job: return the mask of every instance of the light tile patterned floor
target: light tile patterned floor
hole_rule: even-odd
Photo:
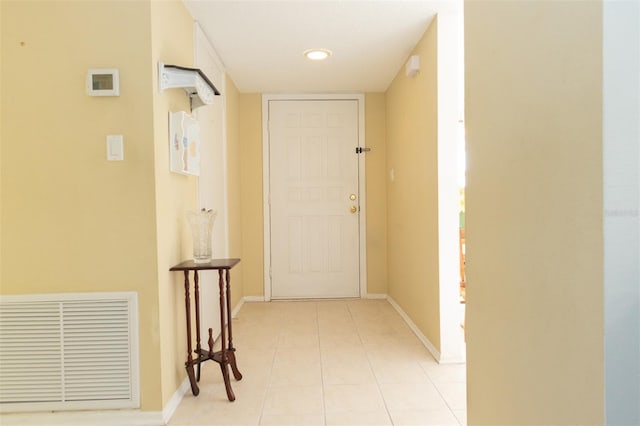
[[[200,396],[194,398],[190,391],[185,395],[168,426],[251,425],[351,425],[466,425],[466,399],[465,366],[461,364],[439,365],[386,300],[345,300],[254,303],[245,303],[233,323],[234,344],[237,349],[238,366],[244,377],[241,381],[231,381],[237,401],[228,402],[218,365],[211,362],[203,364]]]

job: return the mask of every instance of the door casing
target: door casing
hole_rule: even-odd
[[[271,301],[271,243],[270,190],[269,186],[270,178],[269,145],[269,102],[277,100],[356,100],[358,104],[358,147],[365,148],[365,132],[364,119],[365,115],[364,94],[263,94],[262,99],[263,158],[263,202],[264,232],[264,300]],[[358,157],[358,188],[360,204],[359,231],[359,279],[360,297],[365,298],[367,294],[366,253],[366,198],[365,175],[365,163],[364,159],[365,153],[360,153]]]
[[[198,24],[194,28],[194,62],[197,67],[202,69],[221,92],[222,96],[216,96],[214,105],[193,110],[192,115],[199,120],[202,140],[201,147],[201,173],[198,179],[198,208],[212,208],[218,211],[214,227],[212,246],[213,256],[217,258],[227,258],[229,253],[228,230],[228,211],[226,153],[226,104],[225,69],[216,51]],[[201,336],[206,336],[210,325],[212,325],[214,339],[220,334],[219,314],[219,291],[217,274],[210,271],[200,275]]]

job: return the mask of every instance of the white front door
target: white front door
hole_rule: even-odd
[[[355,151],[359,143],[358,100],[270,100],[268,108],[269,132],[271,247],[271,298],[315,298],[356,297],[360,295],[359,278],[359,213],[358,156]]]

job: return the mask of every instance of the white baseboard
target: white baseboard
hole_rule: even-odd
[[[163,412],[131,410],[108,410],[106,411],[76,411],[54,412],[33,412],[27,413],[5,414],[0,415],[0,425],[5,426],[85,426],[89,425],[94,426],[165,426],[166,422],[163,418]]]
[[[186,377],[165,406],[162,412],[162,418],[167,425],[178,407],[184,396],[190,388],[190,383],[188,377]]]
[[[414,333],[424,345],[426,348],[432,355],[438,363],[441,363],[441,354],[437,349],[422,332],[414,322],[410,318],[402,308],[397,303],[392,297],[388,296],[387,299],[388,301],[403,319]]]
[[[246,299],[242,298],[235,307],[232,311],[232,318],[235,318],[240,310],[244,304]]]
[[[367,293],[365,297],[365,299],[386,299],[388,298],[387,294],[381,294],[371,293]]]
[[[264,302],[265,300],[263,296],[247,296],[243,297],[232,311],[232,317],[235,318],[240,310],[244,304],[244,303],[249,302],[249,303],[254,302]]]

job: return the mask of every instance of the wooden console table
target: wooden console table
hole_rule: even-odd
[[[232,338],[232,322],[230,300],[230,269],[240,262],[240,259],[214,259],[207,263],[195,263],[191,260],[183,262],[170,268],[170,271],[184,271],[185,303],[187,335],[187,359],[185,365],[194,397],[200,393],[197,383],[200,379],[201,363],[210,360],[217,362],[221,368],[228,399],[234,402],[235,396],[231,387],[228,368],[229,365],[236,380],[241,380],[242,376],[237,367]],[[212,329],[209,327],[208,350],[201,347],[200,324],[199,281],[198,272],[202,270],[217,270],[219,275],[221,339],[221,350],[213,352],[213,344]],[[194,289],[195,307],[196,347],[194,351],[192,345],[189,271],[194,273]],[[194,371],[194,365],[197,365],[197,377]],[[196,359],[191,355],[196,353]]]

